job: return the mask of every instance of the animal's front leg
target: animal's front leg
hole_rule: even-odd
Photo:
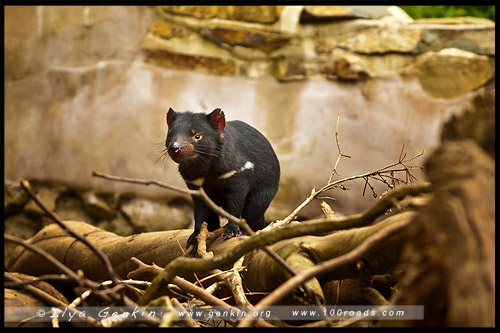
[[[200,232],[202,223],[206,222],[210,225],[214,223],[213,218],[214,220],[214,214],[211,210],[205,203],[202,199],[193,196],[194,212],[194,216],[195,220],[194,225],[194,230],[188,239],[186,247],[187,249],[191,244],[192,249],[189,256],[193,257],[197,256],[198,246],[197,236]]]

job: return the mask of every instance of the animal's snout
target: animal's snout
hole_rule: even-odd
[[[178,142],[177,141],[172,144],[172,148],[173,152],[177,154],[178,153],[181,151],[182,145]]]
[[[173,160],[178,163],[181,163],[189,159],[195,158],[198,154],[195,154],[193,145],[186,141],[182,139],[174,140],[168,147],[168,153]]]

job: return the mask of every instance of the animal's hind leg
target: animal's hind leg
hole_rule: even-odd
[[[220,221],[219,217],[213,210],[207,218],[205,222],[207,222],[207,227],[208,231],[213,231],[219,228],[220,226]]]
[[[253,194],[249,195],[246,202],[242,213],[242,217],[246,220],[250,227],[255,231],[259,230],[263,228],[267,225],[264,218],[264,214],[274,196],[275,195],[265,191],[260,192],[262,193]]]

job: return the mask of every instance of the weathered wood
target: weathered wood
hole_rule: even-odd
[[[433,186],[433,198],[418,212],[408,236],[408,242],[403,252],[401,268],[404,273],[400,283],[400,291],[391,302],[397,305],[424,305],[425,319],[421,321],[406,322],[402,321],[381,321],[380,325],[411,326],[495,326],[495,174],[494,161],[471,140],[463,140],[454,142],[445,142],[427,161],[425,167],[427,175]]]

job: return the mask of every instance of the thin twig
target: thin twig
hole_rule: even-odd
[[[67,275],[63,274],[46,274],[48,275],[43,275],[33,279],[27,280],[22,280],[18,283],[14,282],[4,282],[4,287],[7,288],[12,288],[10,289],[18,288],[24,285],[33,284],[35,284],[39,282],[56,281],[66,281],[71,280]]]
[[[164,188],[191,195],[199,195],[199,191],[195,190],[191,190],[186,188],[180,187],[162,182],[157,180],[148,180],[138,179],[126,177],[121,177],[104,174],[93,170],[92,175],[93,176],[109,180],[138,184],[148,186],[153,185]]]
[[[351,158],[351,156],[342,153],[339,140],[339,126],[340,114],[340,110],[338,113],[336,126],[336,130],[335,134],[338,152],[338,154],[339,154],[333,169],[329,178],[328,183],[330,183],[335,174],[340,175],[337,170],[337,167],[341,157]]]
[[[85,300],[92,294],[92,290],[90,289],[86,290],[81,294],[81,295],[76,298],[71,302],[70,306],[76,307],[79,305]]]
[[[422,151],[407,161],[401,160],[401,157],[407,156],[401,154],[397,162],[391,164],[380,169],[362,174],[349,177],[334,181],[328,183],[318,190],[313,189],[310,195],[290,214],[284,219],[276,222],[265,228],[267,229],[277,227],[290,222],[296,217],[298,213],[321,194],[329,190],[342,186],[341,184],[347,182],[357,179],[364,179],[366,183],[369,178],[378,179],[374,176],[379,176],[384,173],[404,172],[411,177],[409,181],[403,182],[406,184],[412,184],[412,180],[416,179],[410,172],[410,170],[423,169],[417,166],[408,166],[407,163],[418,157],[422,156],[424,152]],[[401,164],[403,168],[394,168]],[[370,184],[365,184],[365,186],[371,186]],[[393,186],[389,188],[395,187]]]

